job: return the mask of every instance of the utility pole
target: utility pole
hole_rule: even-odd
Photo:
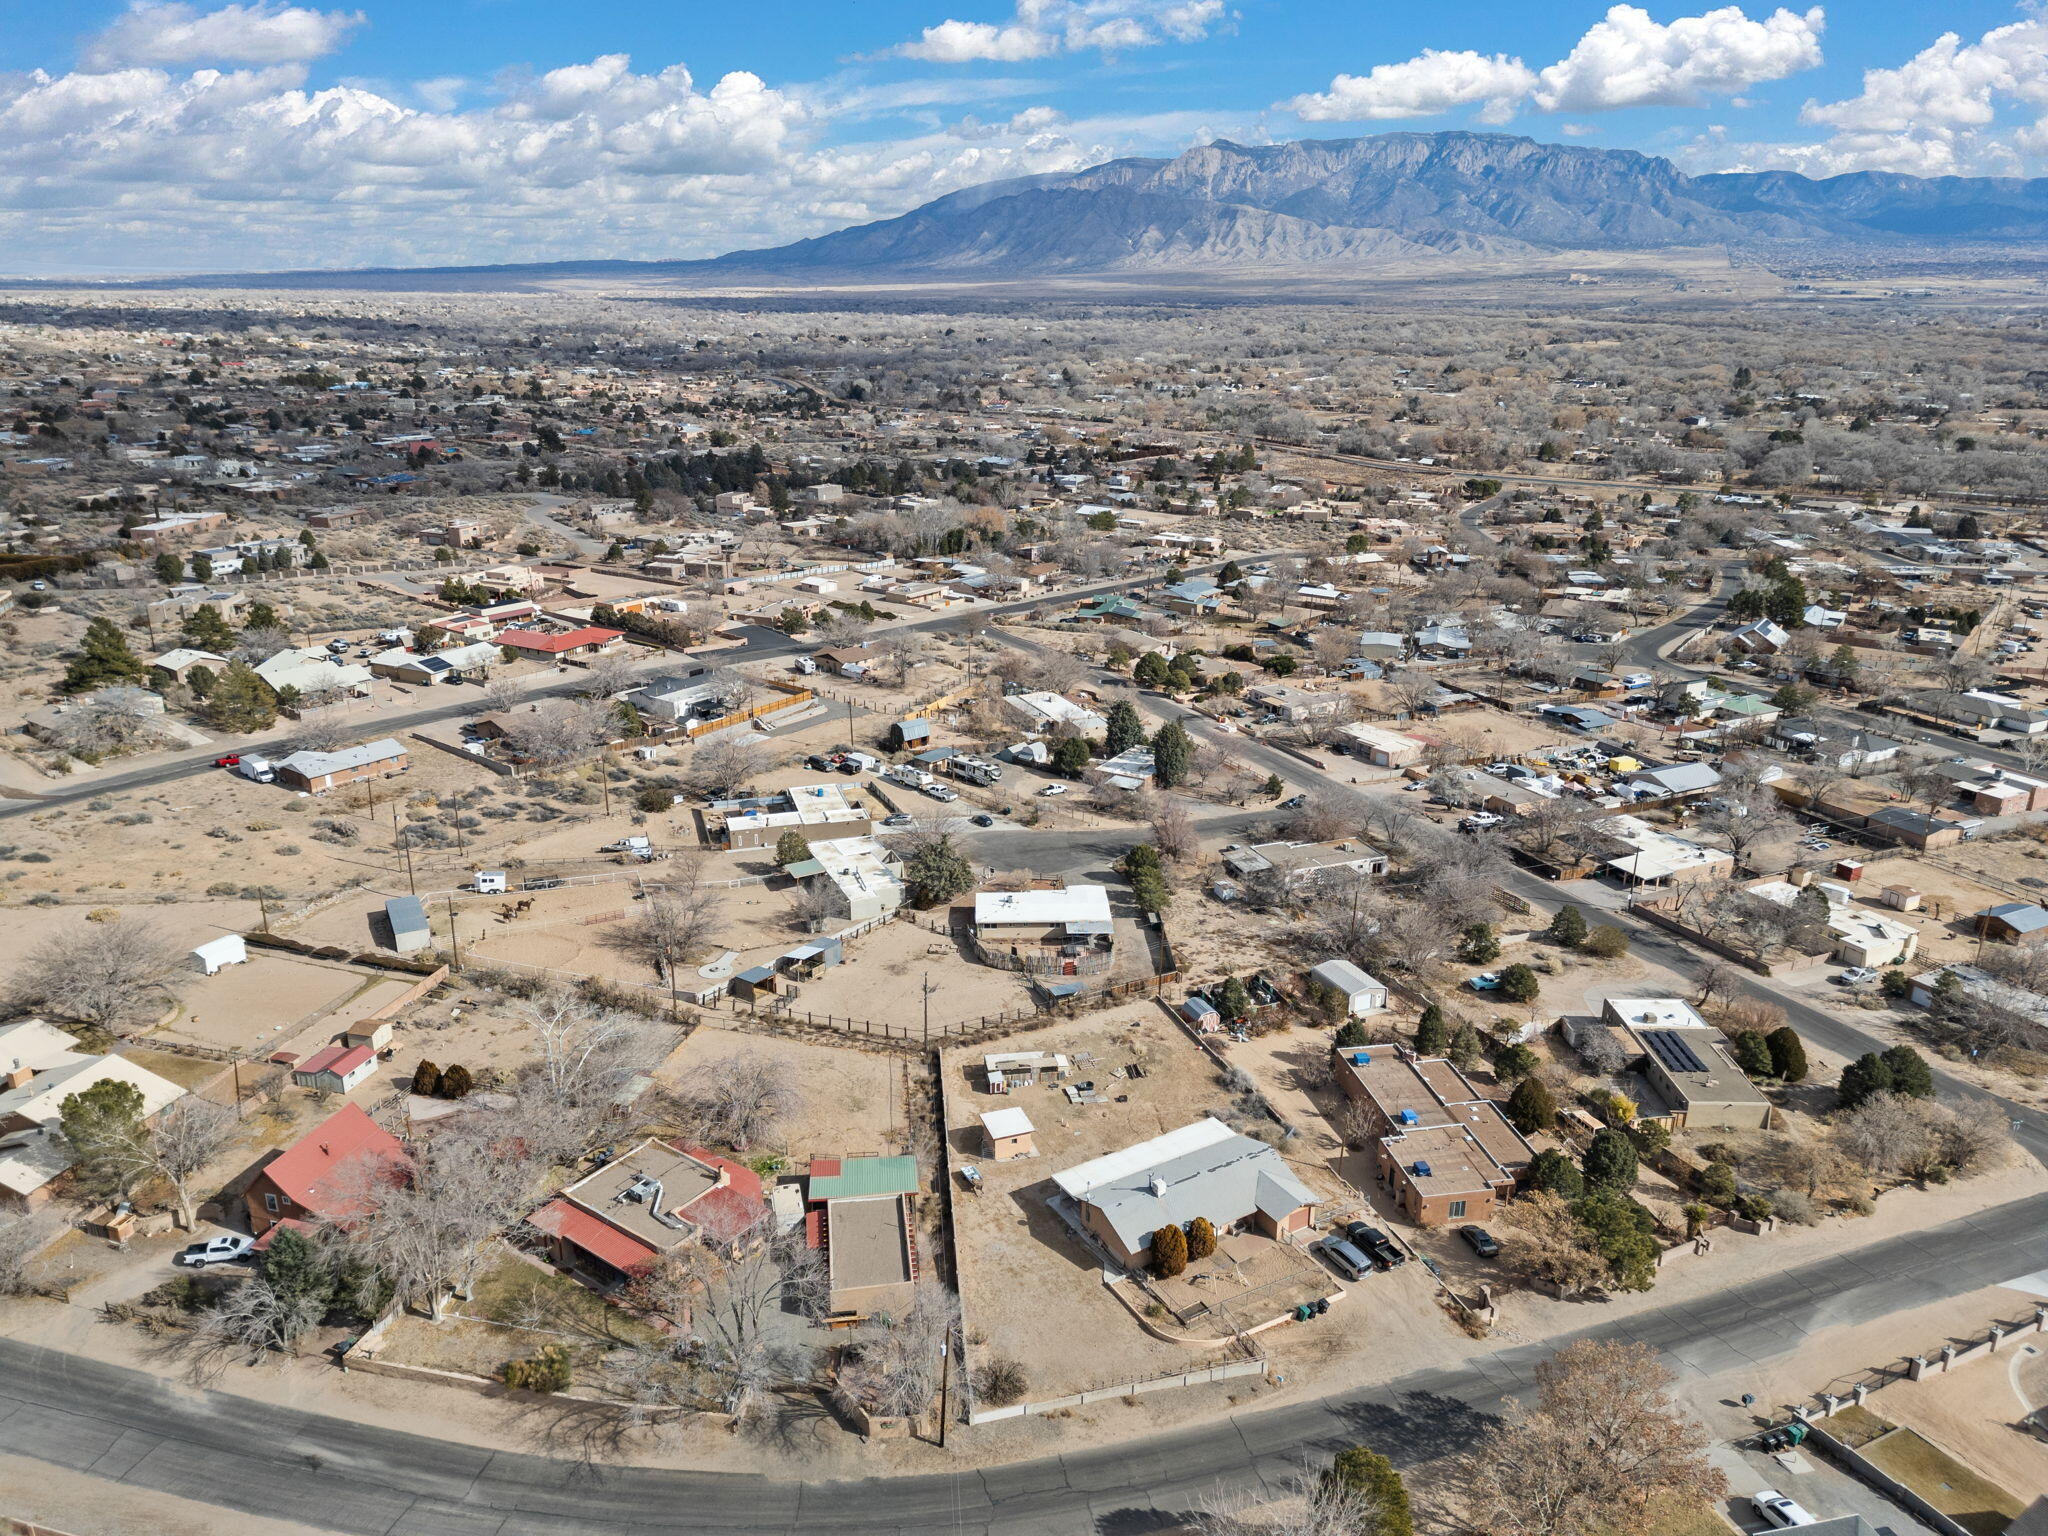
[[[459,944],[459,936],[456,911],[451,892],[446,898],[446,902],[450,924],[450,940],[452,956],[452,968],[457,971],[461,971],[462,965]]]
[[[929,971],[922,973],[921,984],[923,1011],[923,1044],[927,1049],[929,1045],[929,998],[936,989],[929,983]]]
[[[940,1388],[940,1412],[938,1446],[942,1449],[946,1446],[949,1411],[950,1362],[951,1356],[951,1328],[949,1324],[940,1346],[942,1361],[942,1374]]]

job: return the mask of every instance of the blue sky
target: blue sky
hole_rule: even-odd
[[[1406,129],[1476,128],[1668,155],[1685,168],[2036,174],[2048,168],[2048,20],[2037,6],[1958,0],[1938,8],[1866,0],[1821,6],[1528,4],[1386,7],[1318,0],[785,0],[751,6],[695,0],[358,0],[341,5],[285,0],[0,0],[0,271],[46,274],[692,256],[773,243],[896,213],[960,185],[1131,153],[1169,154],[1219,136],[1252,142]]]

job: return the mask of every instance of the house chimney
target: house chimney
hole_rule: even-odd
[[[32,1070],[22,1065],[18,1059],[13,1062],[4,1078],[5,1090],[10,1091],[27,1085],[34,1078]]]

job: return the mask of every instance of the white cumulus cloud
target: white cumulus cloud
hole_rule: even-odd
[[[1781,8],[1762,20],[1752,20],[1734,5],[1660,25],[1641,7],[1617,4],[1581,38],[1567,57],[1541,71],[1533,102],[1544,111],[1592,111],[1644,106],[1692,106],[1816,66],[1821,62],[1820,36],[1826,17],[1819,6],[1800,14]]]
[[[362,12],[325,11],[264,1],[231,4],[208,11],[176,0],[133,0],[128,10],[84,46],[82,62],[95,71],[130,66],[173,66],[203,63],[277,64],[307,62],[333,52],[365,18]]]
[[[1071,125],[1047,108],[1026,108],[984,137],[933,130],[919,137],[826,147],[817,142],[835,123],[829,105],[801,89],[779,89],[742,70],[701,85],[681,64],[644,72],[623,55],[609,55],[513,81],[459,91],[346,84],[309,90],[303,65],[180,72],[156,68],[0,75],[0,246],[7,271],[273,270],[282,268],[700,256],[785,241],[900,212],[945,192],[990,179],[1081,167],[1138,146],[1118,128]]]
[[[2021,174],[2048,152],[2048,22],[2036,16],[1987,31],[1972,43],[1948,31],[1898,66],[1865,70],[1857,96],[1829,102],[1807,101],[1800,114],[1803,121],[1832,131],[1825,138],[1805,143],[1745,143],[1710,134],[1683,152],[1689,165],[1719,169],[1788,169],[1819,177],[1857,171],[1887,171],[1918,175]],[[2000,131],[2001,116],[2010,110],[2025,119],[2010,131]]]
[[[1304,119],[1312,121],[1364,121],[1433,115],[1480,103],[1482,122],[1504,122],[1535,83],[1535,75],[1518,59],[1472,52],[1427,50],[1419,56],[1403,62],[1377,65],[1364,76],[1339,74],[1326,92],[1299,96],[1284,105]]]
[[[1014,19],[1006,24],[948,19],[923,29],[919,37],[892,50],[899,56],[933,63],[1016,62],[1085,51],[1115,53],[1172,42],[1197,42],[1225,19],[1224,0],[1017,0]]]
[[[1757,21],[1733,5],[1660,24],[1640,7],[1618,3],[1577,41],[1568,56],[1538,72],[1513,56],[1430,50],[1405,61],[1377,65],[1364,75],[1338,74],[1325,92],[1302,95],[1278,105],[1310,121],[1361,121],[1421,117],[1478,105],[1481,122],[1503,123],[1524,105],[1548,112],[1585,112],[1644,106],[1692,106],[1818,65],[1824,14],[1818,6],[1801,14],[1782,8]]]

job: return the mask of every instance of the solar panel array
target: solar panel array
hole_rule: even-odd
[[[1642,1031],[1642,1038],[1649,1049],[1668,1071],[1675,1073],[1702,1073],[1708,1069],[1687,1041],[1678,1033],[1668,1030]]]

